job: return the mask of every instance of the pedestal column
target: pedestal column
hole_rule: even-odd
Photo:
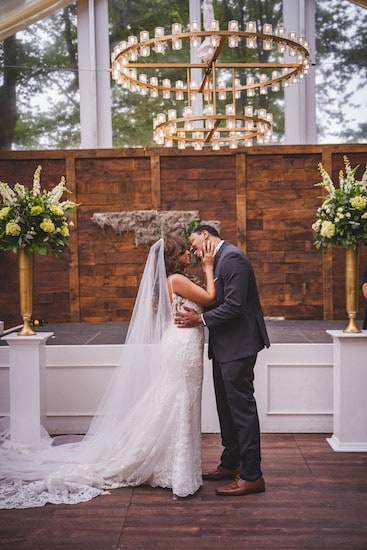
[[[334,415],[333,437],[326,439],[335,452],[367,452],[367,402],[366,398],[367,378],[367,330],[356,334],[349,334],[342,331],[325,331],[333,337],[333,361],[334,365],[333,378],[334,387],[333,389],[334,403],[333,407]]]
[[[9,344],[9,368],[10,390],[10,437],[12,442],[20,443],[36,449],[40,444],[40,426],[45,424],[46,416],[46,342],[53,332],[43,332],[30,336],[22,336],[12,333],[1,338]]]

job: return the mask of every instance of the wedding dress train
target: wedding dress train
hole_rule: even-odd
[[[173,322],[173,313],[184,306],[201,309],[195,304],[174,294],[168,317],[156,331],[156,323],[162,303],[161,298],[157,303],[157,279],[154,277],[153,294],[140,293],[137,304],[150,300],[154,323],[154,337],[152,337],[135,306],[132,322],[139,330],[128,334],[121,360],[89,429],[82,441],[58,445],[47,435],[41,449],[32,450],[4,438],[0,451],[0,508],[22,508],[42,506],[48,503],[60,503],[73,504],[89,500],[114,488],[145,484],[172,489],[173,494],[182,497],[194,494],[202,484],[201,465],[201,403],[204,335],[203,327],[179,329]],[[167,300],[166,284],[164,276],[165,290],[159,289]],[[155,256],[155,271],[160,253]]]

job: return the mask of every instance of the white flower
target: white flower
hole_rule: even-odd
[[[25,198],[26,194],[26,190],[25,186],[18,183],[16,183],[14,187],[14,188],[16,192],[20,198]]]
[[[321,163],[320,162],[318,166],[320,172],[322,176],[322,184],[327,192],[331,193],[335,192],[335,188],[333,183],[329,175],[323,167]]]
[[[7,183],[1,182],[0,183],[0,194],[2,195],[4,204],[9,205],[11,205],[14,201],[16,197],[16,195],[12,189],[11,189]]]
[[[55,186],[53,190],[48,194],[50,203],[58,203],[63,194],[66,189],[65,188],[65,179],[63,175],[58,185]]]
[[[322,222],[322,223],[320,232],[323,237],[329,238],[335,235],[335,225],[331,222],[326,220]]]
[[[34,174],[33,181],[33,194],[35,195],[39,195],[40,193],[41,188],[40,181],[40,175],[42,168],[39,164]]]
[[[362,210],[366,208],[367,203],[367,199],[364,197],[360,195],[353,197],[350,199],[350,203],[352,207],[356,208],[358,210]]]

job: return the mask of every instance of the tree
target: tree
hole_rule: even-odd
[[[154,145],[152,133],[152,119],[160,112],[173,108],[177,109],[178,114],[182,111],[182,102],[176,101],[173,97],[170,101],[159,99],[142,98],[113,84],[113,113],[114,145],[120,147],[129,145],[149,147]],[[168,33],[170,26],[173,22],[182,23],[185,28],[189,22],[189,2],[175,2],[164,0],[149,1],[143,8],[143,1],[139,6],[134,2],[121,2],[121,0],[110,0],[111,16],[111,48],[117,43],[131,34],[139,36],[140,31],[149,30],[152,36],[155,27],[164,23]],[[266,2],[248,1],[219,0],[213,3],[215,16],[220,22],[222,29],[226,28],[226,22],[232,19],[239,20],[240,29],[245,30],[246,21],[256,21],[259,30],[266,23],[271,21],[274,27],[280,24],[282,16],[281,7],[281,0],[267,0]],[[263,107],[272,112],[274,119],[274,128],[278,140],[284,134],[284,119],[282,106],[284,101],[283,93],[269,92],[267,96],[256,94],[254,98],[241,98],[243,108],[245,104],[252,105],[256,109]],[[255,50],[250,51],[241,45],[235,50],[227,51],[227,56],[237,56],[237,61],[245,59],[250,62],[258,60],[265,62],[269,60],[280,60],[276,53],[264,51],[260,44]],[[175,53],[177,62],[185,60],[184,51]],[[164,78],[163,71],[156,71],[160,81]],[[173,82],[175,77],[171,72],[169,76]],[[226,59],[226,52],[221,57]]]
[[[0,89],[0,117],[2,129],[0,141],[0,149],[45,148],[80,145],[77,59],[76,24],[75,6],[71,6],[56,13],[52,16],[3,41],[0,51],[0,59],[3,63],[3,83]]]
[[[0,46],[0,55],[3,59],[4,63],[3,83],[0,87],[0,149],[5,150],[10,149],[12,145],[15,128],[18,116],[16,101],[17,72],[16,68],[17,50],[17,42],[15,36],[5,39]]]
[[[75,4],[63,10],[0,43],[0,95],[0,149],[51,148],[80,147],[80,135],[76,13]],[[318,133],[322,139],[327,139],[329,127],[336,141],[362,141],[366,139],[367,120],[359,115],[358,123],[353,115],[353,107],[358,108],[358,103],[365,102],[367,43],[367,11],[345,0],[317,0],[316,34],[317,38],[317,108],[319,124]],[[153,146],[152,131],[152,119],[159,112],[172,108],[182,109],[182,105],[173,98],[169,102],[160,98],[146,98],[129,92],[113,82],[112,91],[113,142],[118,147]],[[189,0],[109,0],[111,49],[118,42],[131,34],[139,35],[140,30],[152,30],[163,24],[168,28],[174,22],[179,22],[186,26],[189,21]],[[282,21],[282,0],[214,0],[214,11],[222,29],[230,19],[237,19],[242,30],[248,20],[256,21],[259,30],[265,22],[270,22],[275,29]],[[267,95],[256,94],[254,98],[242,98],[243,103],[252,104],[255,110],[262,107],[273,113],[275,141],[281,142],[284,132],[284,93],[268,91]],[[268,52],[259,47],[251,52],[241,46],[229,54],[248,61],[278,60],[276,50]]]
[[[350,4],[347,0],[318,0],[316,4],[316,34],[317,38],[316,51],[317,80],[316,85],[318,116],[318,135],[320,139],[327,138],[342,142],[356,142],[366,140],[366,130],[367,122],[366,117],[357,122],[353,113],[353,109],[360,106],[360,101],[365,104],[364,114],[366,113],[367,81],[367,9]]]

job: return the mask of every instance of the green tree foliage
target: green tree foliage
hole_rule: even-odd
[[[144,98],[123,89],[113,83],[113,138],[115,146],[141,146],[146,147],[154,145],[152,133],[152,120],[159,112],[174,108],[181,114],[183,106],[181,101]],[[111,32],[111,48],[117,43],[132,34],[139,36],[140,31],[149,29],[151,37],[155,27],[164,24],[167,35],[173,22],[182,23],[185,28],[189,22],[189,1],[174,2],[167,0],[158,0],[138,3],[119,0],[110,0]],[[240,29],[245,30],[246,21],[256,21],[259,30],[266,23],[271,22],[275,29],[282,21],[282,0],[269,0],[262,2],[251,0],[218,0],[213,2],[214,12],[222,29],[226,29],[228,20],[238,19]],[[269,92],[267,96],[257,94],[254,98],[241,97],[242,105],[251,105],[256,109],[263,107],[272,112],[274,119],[274,129],[275,139],[281,140],[284,130],[284,120],[283,113],[284,97],[283,92]],[[254,62],[258,60],[264,62],[272,60],[280,61],[279,53],[264,51],[260,43],[256,49],[250,51],[242,44],[239,48],[221,53],[221,59]],[[174,53],[176,61],[187,61],[189,55],[184,50]],[[160,80],[165,76],[175,80],[175,74],[164,75],[161,71],[157,71]]]
[[[80,147],[80,136],[76,13],[75,4],[63,10],[0,43],[0,149],[59,148]],[[345,0],[317,0],[316,34],[317,38],[317,97],[319,126],[318,131],[321,138],[330,125],[324,123],[325,119],[333,121],[335,141],[361,141],[366,139],[366,120],[349,118],[344,105],[352,107],[360,102],[366,85],[367,33],[367,11]],[[183,106],[172,98],[169,103],[161,98],[141,97],[112,82],[113,145],[119,147],[153,146],[152,133],[152,118],[158,113],[173,107],[180,112]],[[109,0],[110,32],[111,49],[118,42],[131,34],[139,35],[140,30],[153,31],[156,26],[164,25],[168,33],[172,22],[179,22],[186,26],[189,21],[189,0]],[[282,22],[282,0],[213,0],[214,11],[222,29],[230,19],[237,19],[243,30],[247,21],[255,21],[260,29],[265,22],[272,23],[274,29]],[[252,104],[255,109],[263,107],[274,114],[274,142],[282,142],[284,130],[284,93],[268,91],[266,96],[256,94],[254,98],[243,98],[243,103]],[[279,60],[276,48],[271,52],[264,51],[260,46],[251,52],[242,47],[227,53],[250,62],[257,60]],[[175,52],[178,61],[183,52]]]
[[[141,97],[122,88],[118,84],[112,83],[112,111],[113,145],[119,147],[150,147],[154,145],[153,138],[153,117],[169,108],[176,108],[178,104],[173,100],[168,101],[158,98]],[[143,30],[154,32],[155,27],[165,24],[168,28],[174,22],[187,24],[189,17],[189,1],[156,0],[136,2],[127,0],[109,0],[111,26],[110,31],[110,39],[111,49],[117,43],[131,35],[138,35]],[[161,79],[163,73],[159,73]]]
[[[318,135],[320,139],[332,136],[334,142],[351,142],[366,141],[367,135],[367,118],[357,120],[353,113],[353,108],[360,108],[363,101],[365,114],[366,113],[367,81],[367,9],[352,4],[347,0],[316,0],[316,31],[317,43],[316,47],[317,55],[316,59],[317,71],[316,93],[318,116]]]
[[[16,124],[18,116],[16,105],[16,95],[17,79],[18,75],[16,67],[17,57],[17,43],[15,35],[0,43],[0,57],[3,61],[4,69],[2,77],[2,83],[0,87],[0,149],[5,150],[11,148]]]
[[[0,62],[3,67],[3,76],[0,88],[0,115],[1,125],[5,130],[1,132],[0,149],[8,149],[78,147],[80,143],[79,103],[77,61],[76,18],[76,6],[71,6],[7,39],[1,43],[0,54]]]

